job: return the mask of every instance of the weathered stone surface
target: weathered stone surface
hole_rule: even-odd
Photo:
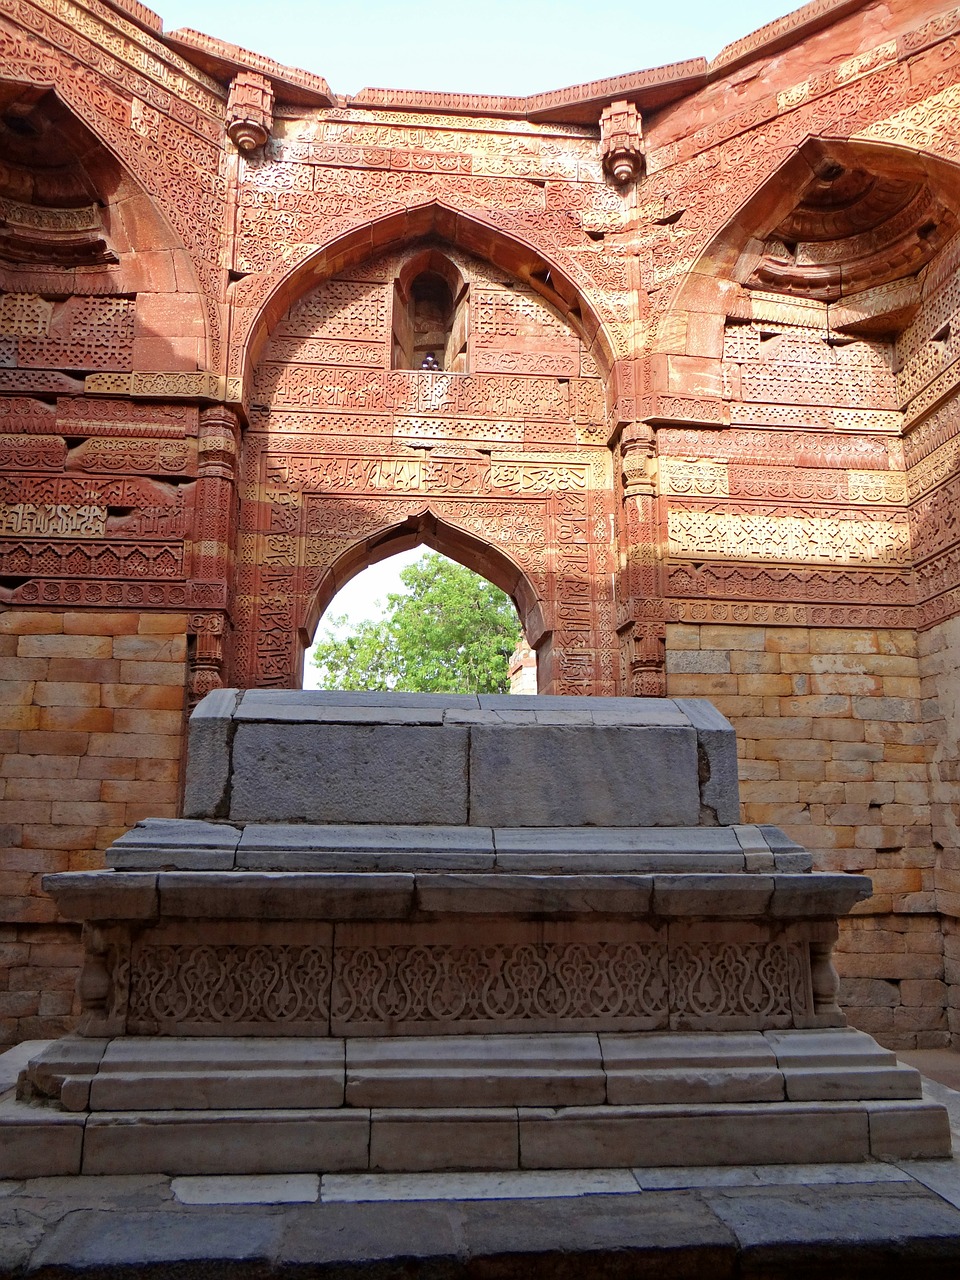
[[[189,748],[190,770],[185,789],[183,809],[185,817],[227,817],[228,789],[231,768],[231,749],[234,726],[232,718],[241,696],[240,690],[220,689],[208,694],[192,713],[189,724]]]
[[[449,1110],[423,1108],[414,1111],[374,1108],[370,1116],[370,1140],[369,1163],[372,1170],[512,1169],[517,1167],[517,1111],[513,1108],[491,1108],[475,1109],[468,1106]]]
[[[471,823],[495,826],[628,826],[695,825],[699,818],[699,794],[696,777],[696,736],[693,729],[666,727],[649,730],[616,726],[608,728],[502,727],[477,726],[471,729],[470,765]],[[584,787],[571,787],[571,780],[579,777],[590,783]]]
[[[277,870],[466,870],[490,870],[495,861],[493,834],[488,828],[465,826],[424,826],[406,827],[378,824],[363,825],[269,824],[249,823],[244,829],[236,857],[238,867]]]
[[[161,908],[165,916],[252,919],[313,920],[391,918],[403,917],[412,913],[414,904],[415,878],[410,874],[370,872],[352,873],[282,873],[239,871],[235,872],[161,872],[157,878]]]
[[[640,918],[649,912],[654,877],[641,875],[564,875],[459,873],[439,872],[417,877],[416,895],[418,911],[440,915],[476,914],[505,916],[524,913],[578,917],[624,914]]]
[[[607,1081],[607,1101],[614,1105],[641,1103],[682,1104],[710,1102],[780,1101],[785,1097],[783,1079],[773,1052],[760,1033],[729,1033],[719,1034],[704,1033],[625,1035],[600,1034],[600,1044]]]
[[[281,1174],[277,1175],[197,1176],[185,1176],[171,1179],[171,1190],[180,1203],[216,1205],[235,1204],[269,1204],[314,1203],[319,1199],[320,1177],[315,1174]]]
[[[261,1107],[266,1096],[276,1108],[316,1109],[340,1106],[344,1099],[344,1046],[341,1040],[305,1038],[197,1038],[131,1037],[112,1040],[90,1085],[90,1108],[94,1111],[203,1111]]]
[[[348,1040],[346,1098],[349,1105],[379,1107],[457,1107],[468,1099],[473,1106],[562,1105],[601,1103],[605,1100],[605,1075],[596,1036],[587,1035],[518,1036],[446,1036],[441,1039],[377,1038]]]
[[[745,1163],[748,1150],[754,1163],[774,1163],[795,1160],[861,1161],[869,1155],[867,1112],[853,1104],[782,1104],[760,1108],[754,1106],[678,1107],[665,1114],[654,1107],[629,1106],[565,1109],[549,1112],[533,1109],[520,1109],[521,1166],[525,1167],[596,1167],[599,1162],[618,1167],[687,1163]]]
[[[267,821],[278,818],[311,822],[351,823],[359,820],[374,823],[453,824],[467,821],[467,733],[464,729],[436,727],[403,727],[386,722],[378,714],[369,725],[324,724],[321,734],[314,723],[280,724],[248,721],[237,725],[233,743],[233,770],[229,817],[243,821]]]
[[[739,822],[740,816],[736,741],[730,730],[729,721],[712,705],[704,699],[676,699],[676,705],[689,719],[696,729],[700,780],[701,802],[707,817],[720,824]]]
[[[146,1167],[182,1174],[301,1172],[306,1167],[317,1171],[367,1167],[370,1133],[369,1112],[342,1108],[330,1111],[311,1110],[292,1112],[265,1110],[187,1112],[97,1113],[87,1119],[83,1143],[83,1172],[90,1175],[135,1173]]]
[[[234,866],[237,847],[241,836],[240,829],[229,824],[183,819],[145,819],[111,845],[106,856],[107,864],[119,870],[154,870],[173,867],[196,870],[227,870]]]
[[[0,1179],[16,1179],[77,1174],[81,1172],[85,1116],[27,1106],[6,1098],[0,1104]]]
[[[655,874],[654,879],[653,909],[658,915],[673,916],[707,916],[731,918],[761,916],[766,913],[773,894],[776,881],[774,877],[768,876],[737,874],[721,875],[699,874],[683,875]]]
[[[68,919],[78,920],[153,919],[160,909],[157,889],[158,877],[156,873],[104,871],[100,872],[65,873],[44,877],[44,889],[54,898],[61,914]]]

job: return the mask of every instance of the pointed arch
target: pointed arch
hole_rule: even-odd
[[[546,606],[528,575],[507,552],[439,517],[426,505],[421,511],[364,539],[360,539],[339,554],[322,575],[308,604],[303,626],[304,648],[311,642],[320,619],[336,594],[355,576],[373,564],[421,545],[445,555],[491,582],[509,596],[517,610],[524,633],[531,647],[538,649],[548,641],[550,632],[545,616]]]
[[[738,295],[753,289],[781,294],[785,301],[837,303],[855,293],[912,279],[960,230],[955,211],[960,205],[960,166],[917,150],[883,141],[810,136],[768,174],[703,246],[691,269],[681,278],[659,322],[655,351],[709,357],[709,326],[685,327],[682,346],[676,346],[680,329],[673,318],[691,314],[729,314]],[[791,232],[799,239],[815,234],[811,229],[818,216],[826,221],[815,243],[830,246],[829,267],[810,266],[805,270],[792,260]],[[900,312],[878,313],[875,325],[893,330],[905,323],[905,304],[893,299]],[[831,207],[828,194],[831,184],[841,184],[856,173],[864,180],[841,194]],[[782,244],[781,261],[763,261],[776,240]],[[890,265],[885,274],[881,267],[885,253]],[[869,316],[861,324],[866,333],[870,322]]]
[[[281,318],[297,300],[324,280],[376,255],[429,238],[450,244],[500,268],[544,297],[578,333],[605,376],[618,358],[627,354],[625,335],[619,331],[620,320],[604,302],[603,291],[582,266],[554,246],[544,249],[529,228],[515,221],[508,212],[457,207],[435,198],[420,203],[384,209],[375,217],[361,215],[340,228],[336,236],[311,252],[293,268],[267,277],[253,277],[234,286],[233,302],[249,316],[246,331],[238,333],[231,357],[231,371],[248,378]]]
[[[135,368],[168,372],[193,371],[210,365],[210,325],[207,307],[216,304],[202,295],[196,265],[160,201],[109,132],[102,129],[85,96],[74,101],[65,84],[55,86],[5,79],[1,87],[5,109],[0,125],[0,149],[5,154],[0,193],[11,205],[0,239],[0,287],[18,291],[38,281],[40,293],[85,296],[107,293],[137,295],[137,320],[132,359]]]

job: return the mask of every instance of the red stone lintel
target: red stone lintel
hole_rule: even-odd
[[[657,394],[640,397],[637,418],[651,425],[679,425],[711,427],[728,427],[730,423],[730,407],[728,402],[717,397],[701,396],[685,396],[678,394]]]

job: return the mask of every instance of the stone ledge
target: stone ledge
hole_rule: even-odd
[[[692,1105],[372,1109],[367,1108],[100,1112],[85,1117],[13,1103],[0,1105],[0,1177],[15,1178],[72,1173],[120,1175],[159,1170],[172,1175],[360,1171],[387,1166],[395,1170],[452,1169],[628,1168],[671,1164],[775,1164],[787,1161],[859,1163],[874,1158],[940,1158],[949,1156],[950,1138],[944,1110],[927,1102],[871,1101]]]
[[[714,827],[494,827],[458,825],[259,823],[234,824],[186,819],[147,819],[123,835],[106,851],[107,864],[117,870],[192,870],[365,871],[385,870],[434,872],[439,870],[586,873],[621,871],[723,872],[730,871],[802,873],[811,870],[811,856],[776,829],[745,825]]]
[[[43,878],[43,888],[54,898],[62,914],[69,920],[137,920],[175,917],[194,920],[405,920],[442,910],[447,915],[483,913],[507,917],[629,915],[633,917],[732,919],[773,917],[778,920],[835,918],[871,892],[869,878],[841,873],[818,873],[761,875],[746,873],[550,874],[355,871],[165,871],[153,872],[104,871],[57,873]]]

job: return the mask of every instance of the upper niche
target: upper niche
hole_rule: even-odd
[[[840,145],[828,149],[821,145],[808,149],[805,158],[812,171],[792,206],[766,235],[749,243],[741,261],[740,276],[746,288],[829,302],[916,275],[958,229],[957,217],[931,188],[924,173],[881,164]]]
[[[71,269],[110,266],[120,261],[105,233],[98,188],[114,166],[102,147],[52,92],[8,83],[0,86],[0,264],[30,269]]]
[[[406,262],[395,282],[392,323],[392,368],[461,373],[467,372],[468,322],[468,286],[453,263],[437,250],[427,250]]]

